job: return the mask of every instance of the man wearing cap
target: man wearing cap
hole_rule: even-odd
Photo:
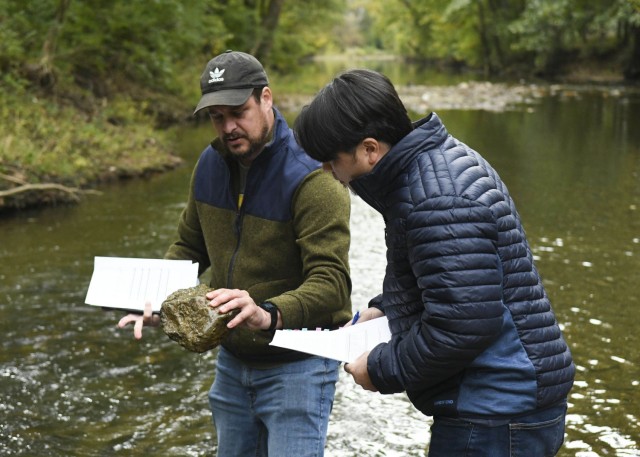
[[[219,456],[323,456],[329,416],[333,402],[339,362],[270,346],[275,329],[323,328],[332,329],[345,325],[351,315],[351,286],[348,263],[350,202],[348,192],[300,148],[285,120],[275,107],[265,71],[256,58],[243,52],[228,51],[209,61],[201,77],[201,98],[195,111],[207,110],[218,136],[201,154],[192,176],[188,201],[179,221],[177,241],[169,247],[165,257],[169,259],[188,259],[199,263],[201,273],[210,266],[212,291],[207,295],[211,306],[223,313],[236,309],[241,311],[227,325],[232,329],[218,351],[215,379],[208,396],[216,429]],[[158,325],[157,317],[128,315],[119,322],[120,328],[133,322],[135,338],[141,338],[142,325]]]

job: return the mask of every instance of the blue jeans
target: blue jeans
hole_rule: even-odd
[[[513,419],[508,423],[496,426],[481,425],[458,419],[439,417],[435,417],[431,429],[431,439],[428,457],[551,457],[556,455],[564,440],[565,417],[567,408],[565,403]]]
[[[271,456],[323,456],[329,417],[333,404],[336,384],[338,377],[339,362],[319,357],[312,357],[299,361],[292,362],[268,369],[257,369],[249,367],[221,347],[217,357],[216,377],[209,393],[209,400],[214,424],[217,432],[218,457]]]

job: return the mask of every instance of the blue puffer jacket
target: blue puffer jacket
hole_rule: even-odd
[[[368,371],[373,383],[381,393],[407,392],[414,405],[425,414],[492,420],[515,416],[549,406],[565,399],[573,383],[575,368],[535,266],[517,211],[505,185],[496,172],[479,154],[449,135],[438,116],[432,114],[416,124],[415,129],[385,155],[370,173],[350,182],[354,191],[383,215],[386,224],[387,268],[381,296],[373,300],[370,306],[380,307],[389,319],[392,338],[388,344],[377,345],[368,357]]]

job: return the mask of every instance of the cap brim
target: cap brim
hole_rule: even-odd
[[[202,96],[193,114],[195,115],[198,111],[210,106],[220,105],[229,106],[239,106],[244,104],[249,98],[254,89],[252,88],[245,88],[241,89],[234,89],[215,91],[202,95]]]

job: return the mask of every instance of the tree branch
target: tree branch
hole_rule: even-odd
[[[0,178],[19,185],[19,186],[4,190],[0,190],[0,199],[6,197],[30,191],[58,190],[67,194],[75,201],[79,201],[79,194],[96,194],[100,196],[101,192],[94,190],[85,190],[78,188],[70,187],[55,183],[44,183],[30,184],[19,178],[0,173]]]

